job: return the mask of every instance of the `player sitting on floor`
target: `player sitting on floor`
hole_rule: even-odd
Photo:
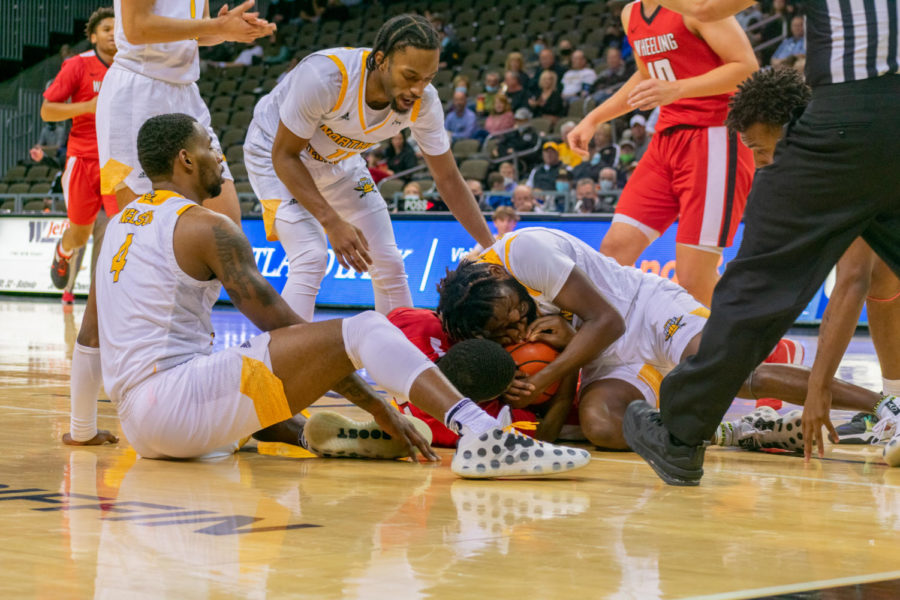
[[[550,384],[581,370],[580,423],[587,438],[601,448],[626,449],[621,423],[627,405],[639,399],[656,405],[659,384],[665,372],[696,351],[709,311],[680,287],[666,279],[629,267],[624,267],[565,232],[544,228],[525,228],[498,241],[475,262],[463,262],[439,284],[440,299],[438,312],[449,335],[456,339],[483,337],[505,345],[525,340],[541,341],[561,350],[559,356],[527,381],[534,389],[519,388],[508,393],[512,407],[530,406]],[[803,447],[799,410],[782,417],[769,407],[760,407],[750,417],[721,425],[713,442],[723,445],[739,445],[746,448],[773,447],[796,450]],[[760,366],[743,385],[741,397],[776,397],[795,404],[804,403],[809,370],[798,367],[769,364]],[[837,380],[830,386],[837,407],[852,410],[871,410],[880,399],[879,395]],[[572,324],[560,315],[571,314]]]
[[[379,425],[393,437],[405,440],[411,455],[417,447],[429,460],[438,458],[411,423],[376,395],[353,371],[365,367],[374,380],[398,397],[408,398],[434,415],[444,415],[447,425],[462,435],[450,468],[465,478],[558,473],[586,466],[591,459],[587,451],[544,444],[508,429],[459,393],[430,361],[381,315],[370,310],[347,319],[308,323],[297,316],[258,271],[248,239],[232,221],[199,205],[222,192],[222,156],[213,146],[208,132],[192,116],[169,113],[148,119],[137,135],[138,158],[155,191],[132,201],[109,226],[99,258],[98,268],[87,309],[97,317],[104,385],[118,411],[123,431],[139,455],[148,458],[192,458],[234,448],[235,441],[298,413],[333,388],[374,416]],[[223,286],[236,307],[265,333],[224,351],[212,352],[211,310]]]

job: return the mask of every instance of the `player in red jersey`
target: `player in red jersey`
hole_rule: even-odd
[[[103,79],[116,53],[114,34],[114,12],[110,6],[95,10],[84,29],[93,49],[70,58],[64,62],[59,73],[44,93],[44,99],[41,109],[41,118],[47,122],[73,120],[68,140],[66,163],[62,183],[70,226],[57,244],[51,269],[51,277],[55,286],[64,290],[63,302],[69,304],[74,300],[71,292],[74,285],[77,267],[70,269],[76,255],[85,246],[93,231],[95,235],[95,250],[99,249],[103,228],[94,225],[102,205],[108,217],[118,211],[115,196],[102,197],[100,193],[100,175],[95,122],[96,99]]]
[[[666,9],[653,0],[638,0],[625,7],[621,19],[637,61],[638,70],[614,95],[587,115],[569,135],[570,147],[587,157],[587,145],[598,125],[632,111],[662,107],[654,138],[620,197],[613,222],[599,249],[624,265],[633,265],[644,249],[679,218],[676,253],[677,282],[708,307],[719,275],[717,269],[723,247],[730,245],[740,220],[753,177],[753,157],[736,133],[723,127],[730,97],[741,82],[759,67],[747,36],[733,17],[705,24]]]

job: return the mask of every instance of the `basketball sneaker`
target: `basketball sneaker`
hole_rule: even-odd
[[[896,419],[894,419],[893,435],[886,445],[883,451],[883,459],[885,463],[892,467],[896,467],[900,466],[900,427],[897,427],[896,423]]]
[[[860,412],[853,416],[849,422],[839,425],[835,429],[838,435],[840,444],[870,444],[878,442],[879,436],[873,432],[874,427],[878,422],[878,417],[872,413],[868,412]]]
[[[63,290],[61,301],[63,305],[73,305],[75,298],[74,294],[68,290]]]
[[[557,474],[575,470],[587,466],[591,459],[589,451],[538,441],[519,432],[511,421],[509,407],[505,406],[497,418],[501,425],[479,435],[467,433],[460,437],[451,465],[451,470],[460,477],[477,479],[500,477],[532,477]]]
[[[395,459],[407,456],[407,448],[403,442],[394,438],[380,427],[374,419],[366,422],[358,422],[338,413],[326,411],[317,411],[310,416],[305,425],[301,437],[301,446],[322,457],[333,458]],[[430,444],[432,440],[432,433],[427,424],[422,420],[408,415],[404,415]]]
[[[68,285],[69,281],[70,269],[69,264],[74,255],[74,251],[67,256],[61,255],[61,240],[59,240],[54,251],[54,258],[51,267],[51,279],[54,286],[58,289],[62,290]]]
[[[796,410],[781,416],[771,407],[763,406],[756,409],[752,413],[734,421],[722,423],[716,433],[715,443],[724,446],[737,446],[747,450],[758,450],[768,448],[775,448],[789,451],[798,452],[803,450],[803,439],[801,429],[801,423],[802,411]]]
[[[803,345],[798,341],[787,338],[783,338],[777,343],[775,348],[763,362],[771,364],[779,364],[802,365],[804,359],[805,353]],[[756,407],[768,406],[776,410],[782,409],[783,404],[782,400],[774,398],[761,398],[756,400]]]

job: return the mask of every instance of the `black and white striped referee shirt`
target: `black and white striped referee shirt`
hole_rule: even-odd
[[[900,48],[898,44],[898,27],[900,23],[900,0],[808,0],[801,5],[806,16],[806,80],[813,87],[829,84],[848,82],[877,77],[889,73],[897,74],[900,60]]]

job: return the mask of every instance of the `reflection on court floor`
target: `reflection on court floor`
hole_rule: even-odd
[[[836,587],[827,597],[898,597],[896,584],[859,585],[900,578],[894,555],[900,523],[900,472],[881,465],[877,448],[830,447],[826,459],[806,465],[798,457],[710,448],[702,486],[686,489],[667,487],[632,453],[594,452],[594,463],[571,478],[535,481],[463,481],[450,474],[448,452],[439,466],[393,462],[324,460],[252,445],[234,456],[218,461],[151,461],[137,458],[126,442],[99,448],[68,448],[57,441],[68,428],[68,368],[82,307],[65,314],[56,302],[1,299],[0,314],[5,333],[0,340],[0,425],[6,449],[0,458],[0,524],[3,597],[124,598],[493,598],[754,598]],[[855,337],[839,376],[876,390],[881,379],[868,337]],[[217,347],[238,344],[257,331],[231,308],[214,311]],[[112,405],[100,403],[100,426],[120,433]],[[791,334],[805,343],[808,364],[816,352],[812,331]],[[750,403],[735,402],[733,413],[750,412]],[[325,398],[318,405],[343,406],[343,399]]]

